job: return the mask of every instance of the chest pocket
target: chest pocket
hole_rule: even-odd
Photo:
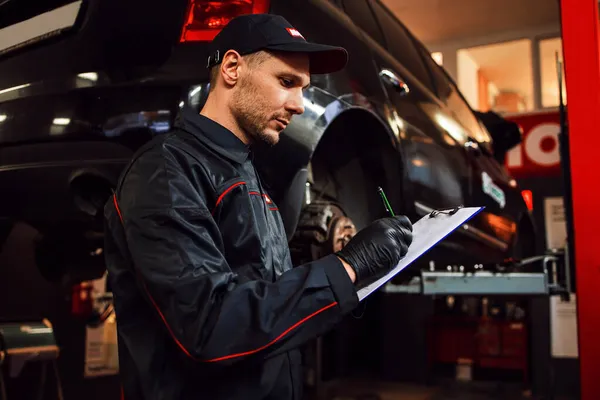
[[[250,279],[261,279],[273,281],[286,270],[291,268],[291,264],[284,227],[277,206],[267,194],[239,180],[229,185],[223,190],[213,214],[220,228],[222,237],[225,256],[232,269],[243,277]]]

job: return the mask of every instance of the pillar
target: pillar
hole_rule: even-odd
[[[600,291],[600,178],[598,174],[600,167],[600,68],[598,0],[560,0],[563,49],[568,100],[569,149],[574,239],[574,255],[576,278],[578,333],[581,388],[581,400],[600,400],[600,301],[598,295]]]

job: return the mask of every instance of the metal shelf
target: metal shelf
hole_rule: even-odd
[[[415,278],[408,284],[399,285],[388,283],[381,288],[384,293],[409,293],[427,295],[547,295],[552,293],[553,286],[548,283],[547,273],[494,273],[486,271],[481,271],[469,273],[453,272],[422,271],[421,276]]]

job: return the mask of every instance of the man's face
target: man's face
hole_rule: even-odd
[[[303,96],[303,89],[307,87],[310,81],[308,56],[301,54],[285,54],[278,53],[277,55],[265,54],[266,59],[256,65],[247,66],[241,73],[233,95],[231,111],[237,122],[252,142],[260,141],[270,145],[278,143],[280,134],[290,122],[293,115],[304,113]]]

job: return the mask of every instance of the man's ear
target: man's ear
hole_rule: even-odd
[[[225,83],[230,86],[234,86],[239,79],[241,59],[241,55],[234,50],[229,50],[224,54],[223,59],[221,66],[221,74]]]

